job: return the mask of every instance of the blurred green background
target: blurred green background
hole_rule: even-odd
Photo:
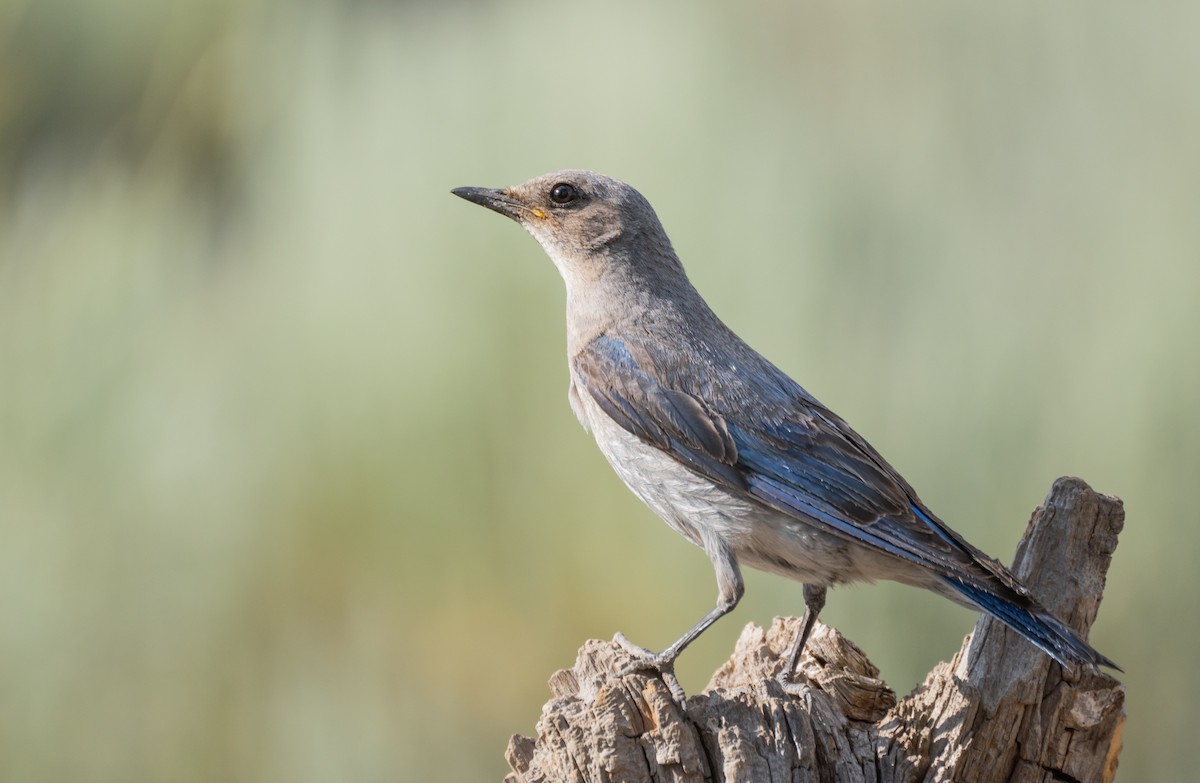
[[[552,670],[570,665],[581,642],[620,631],[660,649],[710,607],[716,591],[708,560],[644,510],[611,473],[567,407],[561,282],[537,245],[513,225],[449,195],[455,185],[509,185],[560,167],[591,167],[633,182],[654,202],[697,286],[729,324],[873,440],[941,515],[988,552],[1008,561],[1029,515],[1058,475],[1075,474],[1124,499],[1129,516],[1092,640],[1127,669],[1128,714],[1122,780],[1189,780],[1197,674],[1200,514],[1187,494],[1200,466],[1200,56],[1198,4],[962,3],[539,3],[0,0],[0,779],[7,781],[284,781],[499,780],[508,735],[532,732]],[[901,694],[956,649],[975,617],[943,600],[894,585],[835,590],[823,617],[864,646]],[[802,611],[799,584],[751,573],[744,604],[688,650],[679,667],[685,688],[700,689],[746,623]]]

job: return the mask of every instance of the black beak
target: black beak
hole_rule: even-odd
[[[515,220],[519,220],[522,214],[530,211],[527,206],[509,195],[505,190],[477,187],[462,187],[453,189],[451,193],[464,199],[492,210]]]

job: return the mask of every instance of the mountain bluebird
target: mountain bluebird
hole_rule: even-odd
[[[515,220],[541,244],[566,283],[570,405],[627,487],[671,527],[704,550],[714,566],[718,588],[717,605],[669,647],[657,654],[616,637],[644,667],[668,673],[684,648],[738,603],[744,590],[739,563],[802,581],[806,610],[802,626],[788,652],[782,678],[789,680],[830,585],[887,579],[923,588],[994,616],[1063,665],[1115,666],[1062,621],[1049,614],[1006,568],[974,547],[932,513],[901,475],[849,425],[744,342],[716,316],[690,282],[653,208],[637,190],[615,179],[588,171],[567,169],[506,189],[462,187],[451,192]]]

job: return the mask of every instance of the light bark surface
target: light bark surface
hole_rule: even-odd
[[[662,676],[624,671],[630,659],[616,643],[592,640],[583,645],[574,668],[555,673],[549,682],[553,697],[544,707],[534,737],[513,736],[506,751],[510,783],[686,781],[856,781],[886,783],[921,781],[1088,783],[1114,779],[1125,717],[1123,685],[1105,673],[1064,669],[995,620],[984,615],[951,662],[938,664],[915,690],[899,702],[862,651],[831,628],[817,623],[801,663],[801,688],[786,693],[776,678],[799,619],[777,618],[769,629],[747,625],[731,658],[713,676],[705,691],[679,702]],[[1124,517],[1121,500],[1096,493],[1078,478],[1061,478],[1033,514],[1011,569],[1052,612],[1085,635],[1094,620]]]

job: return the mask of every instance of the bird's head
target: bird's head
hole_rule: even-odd
[[[539,242],[557,266],[569,289],[598,279],[615,266],[626,268],[639,267],[642,274],[658,271],[654,267],[662,266],[675,273],[681,269],[663,229],[650,203],[634,188],[614,178],[585,170],[565,170],[544,175],[515,186],[503,189],[468,187],[453,189],[454,194],[516,220]]]

